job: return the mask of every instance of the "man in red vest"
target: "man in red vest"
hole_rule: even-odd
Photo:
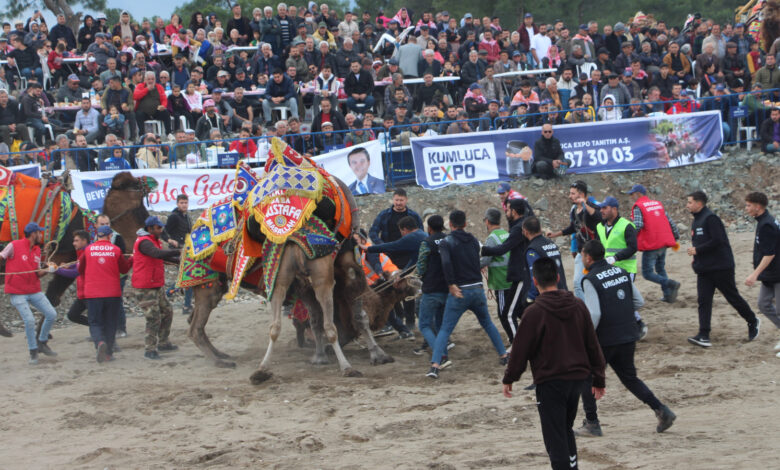
[[[34,221],[25,226],[24,230],[25,238],[13,241],[6,246],[0,254],[6,261],[5,293],[9,295],[10,303],[17,309],[24,323],[30,357],[29,362],[32,366],[38,363],[38,351],[50,357],[57,355],[47,344],[50,330],[57,316],[56,311],[42,292],[39,278],[47,274],[47,270],[41,270],[41,250],[40,246],[43,240],[43,229]],[[37,341],[35,336],[36,330],[35,318],[28,304],[31,304],[45,316]],[[54,269],[52,264],[49,268],[53,273]]]
[[[663,301],[670,303],[675,302],[680,288],[680,283],[669,278],[665,270],[666,248],[678,246],[679,233],[676,226],[669,216],[661,202],[652,200],[646,196],[646,188],[640,184],[635,184],[628,193],[635,201],[632,210],[632,219],[638,232],[637,237],[638,251],[642,251],[642,274],[645,279],[661,285],[663,296]]]
[[[146,322],[145,358],[156,360],[162,359],[157,351],[172,351],[179,348],[168,341],[173,315],[171,306],[166,297],[164,286],[165,281],[164,260],[179,263],[179,250],[163,249],[160,237],[163,230],[163,223],[155,216],[151,216],[146,219],[144,229],[138,231],[133,251],[133,271],[131,280],[133,288],[137,291],[139,304],[144,307]]]
[[[88,318],[90,333],[97,350],[97,362],[101,363],[112,360],[113,349],[121,305],[121,296],[120,275],[128,272],[132,266],[132,261],[125,258],[120,248],[110,242],[112,231],[109,226],[102,226],[97,229],[97,241],[86,247],[79,259],[79,273],[84,276],[84,282],[83,295],[87,302]]]

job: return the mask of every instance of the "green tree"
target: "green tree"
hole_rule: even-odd
[[[106,7],[106,0],[78,0],[74,1],[62,0],[7,0],[5,9],[5,13],[1,17],[8,19],[16,17],[25,11],[34,8],[43,9],[47,9],[55,15],[64,14],[66,19],[66,23],[73,31],[75,35],[79,29],[83,12],[74,10],[79,4],[83,8],[94,11],[103,11]]]

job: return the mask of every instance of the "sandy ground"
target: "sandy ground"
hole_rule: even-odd
[[[161,468],[400,468],[405,469],[548,468],[533,393],[519,390],[511,400],[500,395],[501,369],[486,337],[468,314],[454,332],[453,367],[445,370],[437,382],[425,377],[427,358],[411,354],[412,342],[381,338],[380,343],[397,361],[393,364],[370,367],[367,353],[352,344],[345,349],[353,365],[364,373],[364,378],[341,378],[336,365],[314,367],[306,363],[311,352],[295,347],[293,326],[286,320],[273,363],[274,378],[263,386],[252,386],[247,380],[265,349],[269,316],[258,301],[218,307],[208,325],[213,343],[239,360],[235,370],[217,369],[208,364],[185,335],[186,319],[177,313],[171,338],[182,348],[155,363],[143,359],[143,318],[129,318],[129,337],[119,340],[123,350],[112,364],[97,365],[85,328],[77,326],[56,330],[52,346],[60,354],[56,359],[43,358],[37,367],[29,367],[22,334],[0,339],[0,387],[4,403],[0,411],[0,469],[54,468],[100,469]],[[684,284],[675,306],[660,303],[660,289],[640,279],[639,286],[649,302],[642,312],[651,329],[648,338],[639,344],[637,362],[640,375],[657,395],[679,415],[675,425],[663,435],[655,434],[655,415],[621,386],[609,370],[607,376],[607,394],[600,406],[604,438],[578,439],[581,468],[616,469],[737,469],[778,468],[777,436],[780,430],[779,364],[771,349],[780,336],[767,320],[757,341],[746,344],[747,327],[720,296],[716,294],[711,350],[690,346],[684,338],[696,333],[695,279],[683,251],[669,256],[670,274]],[[730,234],[737,251],[739,283],[748,274],[752,234]],[[740,288],[754,306],[758,288]],[[530,384],[530,372],[519,384]]]

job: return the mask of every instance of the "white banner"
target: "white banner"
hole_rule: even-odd
[[[190,209],[204,208],[219,200],[232,195],[234,189],[235,169],[178,169],[168,168],[159,169],[128,170],[136,177],[145,176],[154,178],[158,184],[156,190],[149,195],[149,202],[148,209],[156,211],[170,211],[176,207],[176,197],[180,194],[187,194],[189,198],[189,205]],[[118,172],[112,171],[82,172],[73,171],[71,175],[73,182],[72,199],[81,207],[86,207],[94,211],[102,211],[103,201],[111,185],[111,181]]]
[[[333,151],[313,158],[315,162],[331,174],[343,181],[355,195],[385,192],[385,185],[382,161],[382,146],[379,141],[374,140],[369,142]]]
[[[176,206],[176,197],[180,194],[188,194],[190,209],[204,208],[220,200],[233,194],[235,181],[235,169],[185,169],[166,168],[154,169],[128,170],[136,177],[145,176],[154,178],[158,185],[155,191],[150,193],[148,209],[163,212],[173,210]],[[334,151],[315,157],[314,160],[329,172],[346,183],[355,194],[372,193],[384,193],[385,187],[381,155],[381,144],[375,140],[367,143]],[[101,212],[104,200],[116,171],[104,171],[86,172],[72,171],[71,175],[73,183],[72,198],[79,206]],[[361,174],[363,186],[367,191],[361,192],[359,181]],[[263,168],[257,168],[255,172],[260,173]]]

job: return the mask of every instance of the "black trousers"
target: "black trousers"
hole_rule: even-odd
[[[89,326],[88,317],[84,313],[87,309],[87,304],[85,300],[77,298],[71,306],[67,313],[67,318],[72,322],[85,326]]]
[[[510,343],[513,341],[518,325],[520,319],[526,305],[526,291],[522,282],[514,281],[510,288],[504,291],[504,299],[503,308],[499,315],[500,321],[508,337]]]
[[[602,351],[606,361],[616,374],[623,385],[637,398],[654,410],[658,409],[663,405],[642,380],[637,377],[634,359],[636,342],[618,345],[602,347]],[[588,377],[582,390],[583,407],[587,420],[592,421],[598,421],[596,400],[591,391],[592,385],[592,377]]]
[[[699,319],[699,334],[709,336],[711,329],[711,321],[713,297],[716,289],[719,290],[727,301],[749,325],[756,321],[756,316],[749,305],[739,293],[735,281],[735,273],[733,269],[730,270],[721,270],[697,274],[698,311]]]
[[[537,406],[540,418],[544,443],[551,462],[551,467],[555,470],[566,470],[577,469],[577,452],[575,438],[572,427],[576,417],[580,396],[584,381],[580,380],[573,381],[565,380],[552,380],[536,385]]]
[[[108,348],[108,355],[113,354],[113,349],[121,305],[121,297],[111,297],[109,298],[99,298],[87,299],[88,314],[90,334],[96,347],[101,342],[105,342]]]

